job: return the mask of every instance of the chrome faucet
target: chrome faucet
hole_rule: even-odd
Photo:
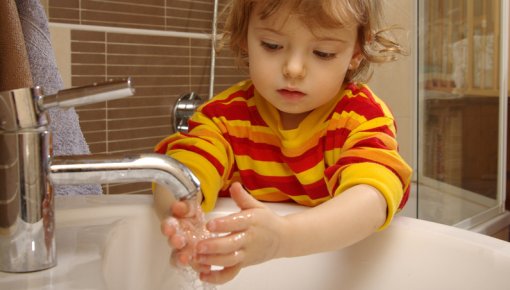
[[[0,92],[0,271],[9,272],[29,272],[47,269],[56,265],[56,257],[53,184],[79,184],[139,182],[143,181],[154,182],[166,187],[179,200],[194,198],[200,186],[197,178],[181,163],[167,156],[159,154],[143,154],[126,156],[118,155],[106,155],[98,156],[90,155],[53,157],[50,142],[51,134],[48,129],[47,109],[54,107],[67,108],[131,96],[134,92],[130,79],[123,79],[60,91],[54,95],[44,96],[41,87],[19,89],[10,91]]]

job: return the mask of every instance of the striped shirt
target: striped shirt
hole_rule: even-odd
[[[383,227],[389,224],[395,213],[404,206],[408,196],[412,170],[399,155],[394,118],[385,104],[373,94],[367,85],[351,83],[336,97],[326,104],[312,111],[295,130],[282,130],[278,110],[260,96],[250,81],[243,81],[221,93],[199,108],[189,121],[189,133],[176,133],[162,140],[156,147],[156,151],[181,161],[192,170],[201,182],[201,187],[204,197],[203,209],[207,211],[213,209],[218,196],[228,196],[228,189],[232,182],[240,181],[257,200],[278,202],[291,200],[306,206],[314,206],[326,201],[356,184],[365,184],[373,186],[383,194],[388,204],[387,220]]]

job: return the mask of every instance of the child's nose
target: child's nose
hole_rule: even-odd
[[[302,57],[301,57],[297,55],[291,55],[287,60],[283,67],[283,74],[285,78],[296,79],[300,79],[305,77],[306,73],[305,63]]]

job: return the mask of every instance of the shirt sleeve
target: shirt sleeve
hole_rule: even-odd
[[[380,114],[369,119],[361,113],[354,118],[352,113],[348,121],[350,125],[350,130],[337,156],[335,164],[327,169],[326,175],[335,195],[340,194],[347,189],[355,185],[364,184],[375,187],[384,197],[387,203],[387,218],[381,229],[388,226],[396,213],[403,207],[409,193],[412,170],[399,154],[397,141],[395,123],[392,116],[379,109]],[[379,106],[380,109],[380,104],[373,104]]]
[[[224,189],[230,171],[233,163],[233,154],[230,146],[215,122],[198,111],[193,115],[189,121],[190,129],[189,133],[176,133],[164,139],[156,146],[155,151],[162,154],[165,154],[179,161],[188,167],[194,173],[201,183],[201,189],[203,197],[202,207],[204,211],[211,211],[215,206],[218,196],[219,191]]]

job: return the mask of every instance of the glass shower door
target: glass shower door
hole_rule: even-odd
[[[418,174],[417,178],[418,204],[418,218],[468,228],[486,218],[488,213],[501,211],[502,205],[501,196],[500,153],[500,109],[501,105],[500,91],[501,33],[500,0],[428,0],[419,2],[418,20],[420,29],[419,38],[418,77],[419,82],[418,97]]]

